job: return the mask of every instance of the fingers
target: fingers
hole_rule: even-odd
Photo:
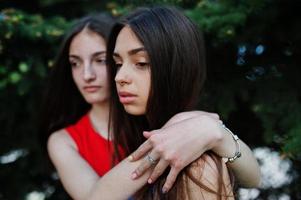
[[[150,137],[156,133],[155,131],[150,131],[152,132],[146,131],[143,132],[144,137],[148,139]]]
[[[139,177],[145,173],[145,171],[152,167],[153,164],[155,164],[151,162],[147,157],[146,155],[145,159],[143,159],[142,163],[138,166],[132,174],[131,178],[134,179],[138,178]],[[156,160],[156,157],[155,156],[147,155],[150,156],[152,160]]]
[[[176,168],[172,167],[167,177],[165,184],[163,186],[162,191],[163,193],[167,193],[171,188],[175,182],[176,179],[178,174],[179,174],[180,170],[179,170]]]
[[[161,159],[156,166],[153,171],[148,180],[149,185],[150,184],[156,181],[159,176],[162,175],[165,170],[169,165],[170,164],[166,161],[162,159]]]
[[[146,153],[149,152],[152,147],[149,141],[148,140],[146,141],[135,151],[129,156],[129,161],[136,161],[143,157],[143,155],[144,157]]]

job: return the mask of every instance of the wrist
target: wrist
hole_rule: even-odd
[[[217,141],[214,146],[211,150],[219,156],[225,158],[229,158],[234,156],[237,148],[235,141],[234,141],[232,136],[223,126],[223,124],[218,123],[216,133],[217,131],[220,135],[219,139]]]
[[[223,157],[224,154],[228,144],[227,143],[229,140],[226,135],[223,128],[221,127],[219,122],[215,122],[212,127],[212,128],[208,137],[212,138],[211,139],[211,145],[209,150],[211,150],[218,155],[222,157]]]
[[[241,157],[241,149],[238,136],[236,135],[229,129],[223,124],[221,125],[224,130],[230,135],[231,135],[232,138],[235,144],[235,151],[234,155],[230,157],[226,157],[226,163],[233,163],[237,158]]]

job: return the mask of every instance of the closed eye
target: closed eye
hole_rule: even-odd
[[[122,63],[115,63],[115,65],[118,71],[122,66]]]
[[[150,64],[147,62],[140,62],[136,63],[136,66],[139,68],[145,68],[149,67]]]

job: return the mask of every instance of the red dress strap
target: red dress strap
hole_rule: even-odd
[[[93,127],[88,114],[85,114],[76,124],[68,126],[66,129],[69,134],[75,142],[78,148],[80,154],[89,164],[97,173],[100,176],[102,176],[111,169],[112,163],[112,158],[114,150],[112,141],[107,140],[95,131]],[[119,150],[122,156],[124,152],[120,146]]]

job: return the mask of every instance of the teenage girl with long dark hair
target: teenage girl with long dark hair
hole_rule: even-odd
[[[139,9],[129,15],[114,26],[110,35],[108,46],[108,68],[111,75],[111,86],[116,82],[116,89],[112,89],[112,115],[115,144],[122,144],[127,154],[133,151],[144,141],[141,131],[157,129],[168,125],[168,120],[177,113],[190,111],[195,109],[202,85],[205,79],[205,66],[204,43],[196,26],[175,8],[161,7]],[[162,187],[167,177],[167,173],[163,173],[151,187],[146,186],[135,195],[137,199],[213,199],[234,199],[227,168],[222,158],[209,151],[181,171],[175,184],[168,193],[164,187],[162,193]],[[149,153],[146,158],[150,164],[155,164],[158,159],[155,154]],[[208,122],[213,130],[222,125]],[[166,160],[172,159],[166,156],[158,162],[158,166]],[[233,139],[237,142],[237,138],[233,135]]]

